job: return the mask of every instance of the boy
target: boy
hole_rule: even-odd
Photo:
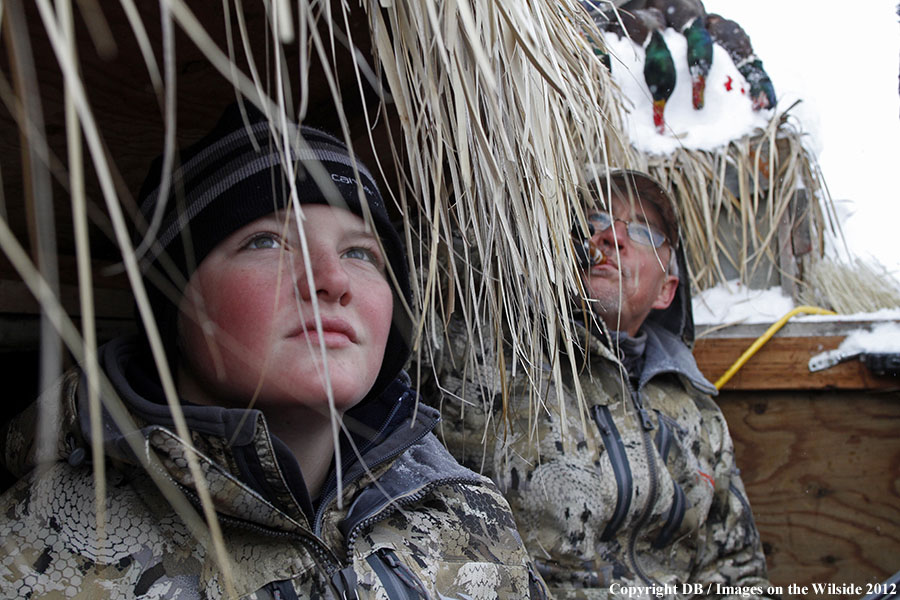
[[[401,301],[410,302],[409,281],[400,239],[391,224],[374,180],[335,137],[307,127],[292,127],[290,157],[294,169],[286,169],[269,121],[254,112],[247,125],[233,106],[209,135],[181,155],[160,229],[145,261],[151,300],[175,379],[191,440],[179,438],[144,339],[120,338],[100,348],[100,365],[138,427],[123,431],[106,414],[102,432],[107,463],[107,519],[103,537],[97,538],[91,465],[84,460],[91,435],[84,374],[67,375],[61,389],[60,460],[21,479],[1,500],[0,596],[188,598],[312,598],[525,597],[543,594],[504,499],[487,480],[459,466],[430,433],[438,420],[436,411],[418,405],[401,369],[408,355]],[[151,475],[169,480],[199,509],[200,489],[189,467],[189,456],[196,458],[212,498],[227,557],[221,561],[210,540],[190,529],[160,492]],[[28,443],[27,414],[12,424],[5,455],[20,463]],[[149,219],[159,202],[159,162],[146,183],[142,211]],[[139,435],[137,448],[160,460],[147,468],[127,441]],[[339,454],[334,448],[332,418],[342,421]],[[368,208],[374,229],[362,218]],[[300,211],[291,200],[293,182]],[[333,185],[317,185],[324,174]]]

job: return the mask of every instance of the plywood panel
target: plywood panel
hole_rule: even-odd
[[[819,582],[861,583],[881,581],[900,569],[900,393],[875,394],[854,392],[774,393],[725,392],[719,400],[734,439],[736,455],[767,554],[772,582],[778,585]]]

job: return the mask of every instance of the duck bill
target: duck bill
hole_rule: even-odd
[[[692,99],[693,107],[696,111],[702,109],[704,105],[705,87],[705,76],[702,74],[692,75]]]
[[[666,100],[653,100],[653,121],[659,134],[664,134],[665,130],[664,111],[666,103]]]
[[[752,97],[752,107],[754,111],[757,111],[770,108],[767,96],[764,92],[760,91],[756,95]]]

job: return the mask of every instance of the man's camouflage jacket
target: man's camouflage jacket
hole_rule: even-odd
[[[666,328],[648,320],[643,327],[648,336],[643,372],[637,382],[629,377],[600,327],[587,328],[579,320],[575,376],[566,355],[559,357],[560,386],[554,384],[551,361],[539,366],[537,380],[506,348],[503,362],[469,342],[460,322],[451,319],[446,346],[435,363],[437,388],[429,392],[429,383],[423,381],[423,395],[440,403],[443,419],[439,434],[458,461],[493,478],[509,501],[524,541],[553,595],[560,598],[691,596],[701,583],[704,596],[726,596],[731,592],[765,596],[767,581],[765,557],[737,465],[726,421],[713,399],[716,389],[701,375],[685,342]],[[476,357],[467,367],[465,357]]]

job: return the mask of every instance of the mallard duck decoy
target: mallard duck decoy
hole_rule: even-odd
[[[699,110],[704,106],[704,99],[706,78],[711,67],[713,56],[713,42],[710,34],[705,27],[702,20],[697,17],[683,32],[687,41],[687,58],[692,80],[692,94],[693,108]]]
[[[597,0],[581,0],[580,4],[585,11],[595,24],[601,30],[605,30],[609,22],[610,17],[607,9],[607,5]],[[591,46],[595,54],[609,71],[611,71],[611,59],[608,53],[602,50],[599,43],[588,34],[584,35]]]
[[[692,80],[692,95],[693,107],[698,110],[702,108],[704,103],[705,84],[713,59],[713,41],[705,26],[706,18],[706,12],[701,0],[650,0],[649,6],[660,10],[664,17],[667,25],[685,36],[687,44],[687,60]]]
[[[666,103],[675,88],[676,80],[676,73],[674,61],[661,33],[657,28],[651,32],[649,41],[645,48],[646,53],[643,74],[653,100],[653,116],[654,124],[661,135],[665,130],[664,110]]]
[[[644,8],[643,0],[638,3],[634,1],[626,3],[623,8],[617,10],[609,4],[598,4],[597,0],[582,0],[582,5],[600,29],[627,37],[645,49],[644,77],[653,101],[653,121],[659,133],[665,133],[664,108],[675,87],[676,73],[674,61],[661,33],[666,26],[666,21],[662,11],[655,7]]]
[[[625,4],[617,9],[615,5],[603,0],[581,0],[581,5],[592,19],[599,29],[616,34],[621,37],[627,37],[642,47],[647,42],[651,30],[656,29],[663,30],[666,26],[666,22],[662,12],[657,9],[645,9],[643,0],[637,3],[633,0]]]
[[[713,40],[726,50],[740,73],[744,76],[750,86],[750,96],[754,110],[766,109],[774,107],[776,102],[776,97],[773,84],[763,67],[762,62],[754,53],[749,37],[739,24],[734,21],[724,18],[717,14],[708,14],[706,22],[706,26]]]

